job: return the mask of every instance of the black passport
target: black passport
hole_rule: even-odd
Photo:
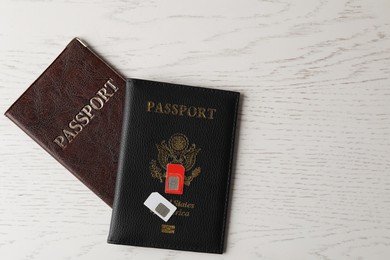
[[[239,96],[238,92],[219,90],[134,79],[128,79],[127,83],[119,163],[112,217],[108,241],[110,243],[213,253],[223,253],[230,185],[231,181],[235,133]],[[152,192],[157,192],[178,208],[166,223],[143,204]],[[165,194],[166,170],[168,164],[181,164],[185,168],[183,194]]]

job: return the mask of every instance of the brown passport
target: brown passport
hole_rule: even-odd
[[[4,114],[8,117],[88,187],[111,207],[113,202],[122,122],[122,113],[126,83],[123,77],[107,64],[79,39],[75,37],[55,60]]]

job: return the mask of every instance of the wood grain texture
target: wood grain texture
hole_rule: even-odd
[[[240,91],[242,95],[239,117],[240,122],[226,252],[223,256],[166,250],[108,245],[106,241],[111,214],[110,209],[10,121],[0,116],[1,143],[0,170],[0,259],[200,259],[371,259],[390,259],[390,2],[386,0],[372,1],[321,0],[239,1],[123,1],[119,0],[81,1],[2,0],[0,4],[0,109],[4,112],[42,72],[73,37],[79,36],[125,76]]]

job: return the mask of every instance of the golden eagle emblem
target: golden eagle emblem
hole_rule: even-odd
[[[168,141],[168,144],[164,139],[160,144],[156,144],[158,152],[157,160],[151,160],[149,167],[152,177],[160,180],[161,184],[166,176],[166,170],[167,164],[180,164],[184,166],[186,174],[185,173],[184,185],[189,186],[192,180],[199,175],[201,171],[200,167],[193,168],[196,162],[197,155],[201,149],[197,148],[195,144],[189,145],[189,141],[185,134],[177,133],[172,135]]]

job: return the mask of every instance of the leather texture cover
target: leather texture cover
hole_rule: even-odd
[[[128,78],[127,83],[120,155],[114,204],[108,241],[109,243],[214,253],[223,253],[227,210],[228,205],[236,122],[239,97],[239,93],[235,92],[179,85]],[[180,164],[185,167],[184,191],[182,195],[164,194],[166,167],[169,163]],[[142,204],[152,192],[158,192],[178,208],[166,223]]]
[[[102,60],[79,39],[75,37],[55,60],[6,112],[7,116],[80,180],[109,205],[112,206],[114,194],[123,113],[122,112],[125,93],[125,79]]]

